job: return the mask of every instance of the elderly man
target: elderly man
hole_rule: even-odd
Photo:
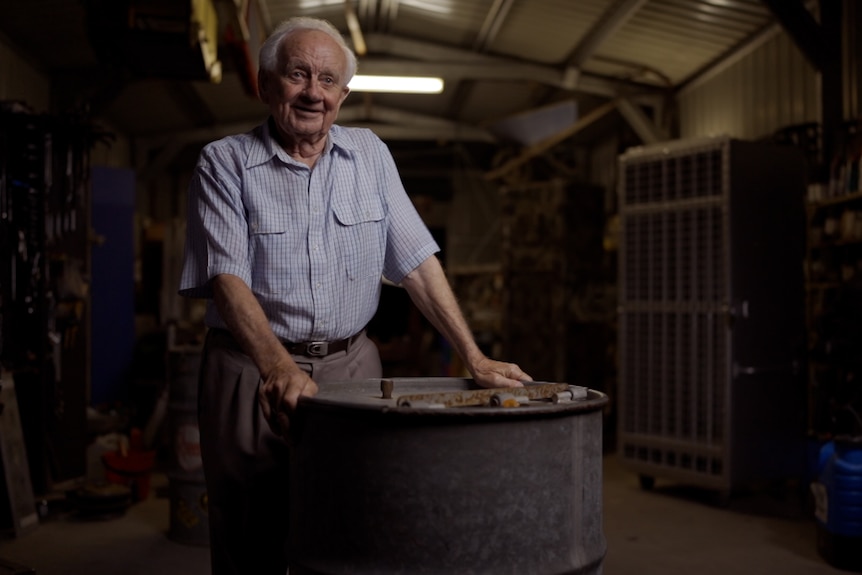
[[[259,95],[271,112],[267,121],[252,132],[219,140],[203,148],[190,187],[186,252],[180,292],[184,296],[209,298],[205,322],[209,328],[204,348],[199,395],[201,445],[209,502],[212,573],[284,574],[287,566],[288,445],[285,440],[299,396],[315,394],[318,382],[382,377],[378,351],[363,331],[378,307],[381,275],[403,286],[421,311],[455,347],[475,381],[486,387],[520,386],[531,378],[513,364],[491,360],[480,351],[461,313],[435,253],[439,250],[406,194],[388,149],[371,131],[333,125],[356,67],[356,58],[332,24],[312,18],[294,18],[279,25],[260,50]]]

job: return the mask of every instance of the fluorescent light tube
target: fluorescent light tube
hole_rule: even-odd
[[[441,78],[431,77],[380,76],[355,75],[348,85],[351,91],[368,92],[383,92],[416,93],[437,94],[443,91],[444,83]]]

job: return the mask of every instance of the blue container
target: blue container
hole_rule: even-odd
[[[812,483],[811,488],[814,495],[818,537],[818,550],[825,559],[836,568],[858,571],[862,569],[862,436],[849,437],[843,435],[827,443],[821,448],[818,469],[818,480]]]

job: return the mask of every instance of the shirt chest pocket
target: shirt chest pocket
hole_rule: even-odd
[[[335,233],[342,263],[349,279],[356,280],[372,278],[377,282],[382,274],[386,242],[386,228],[384,211],[379,198],[352,198],[353,201],[332,202],[336,221]]]
[[[252,290],[258,293],[273,294],[283,294],[289,292],[293,284],[293,278],[299,271],[302,264],[301,251],[301,236],[297,234],[296,222],[291,222],[291,212],[286,210],[262,210],[255,213],[249,213],[249,235],[250,257],[252,264]]]

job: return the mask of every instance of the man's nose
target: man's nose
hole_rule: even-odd
[[[322,89],[321,82],[316,78],[312,77],[306,82],[304,92],[307,97],[313,99],[319,99],[322,93]]]

